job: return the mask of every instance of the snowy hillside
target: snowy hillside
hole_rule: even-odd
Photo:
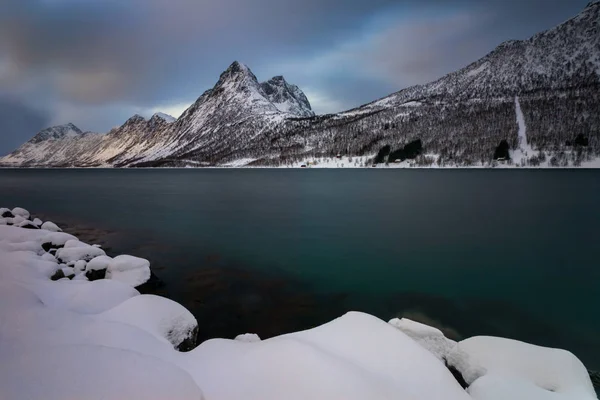
[[[255,335],[240,333],[236,340],[213,339],[194,347],[199,324],[192,314],[181,305],[165,298],[141,294],[134,287],[148,278],[150,262],[131,256],[110,257],[99,247],[81,242],[50,222],[43,223],[21,208],[0,208],[0,365],[0,398],[8,400],[27,399],[61,400],[65,399],[114,400],[128,399],[235,400],[332,400],[399,399],[458,400],[597,400],[589,375],[581,361],[568,351],[545,348],[502,338],[476,337],[457,342],[448,339],[437,329],[404,319],[385,322],[367,314],[351,312],[322,326],[265,340]]]
[[[591,3],[577,16],[554,28],[523,41],[506,42],[486,56],[466,67],[429,84],[411,87],[364,106],[335,115],[315,116],[306,97],[299,88],[279,76],[261,84],[247,66],[234,62],[220,77],[216,85],[205,93],[176,120],[157,114],[148,121],[136,115],[122,126],[104,135],[82,134],[75,128],[56,127],[42,132],[11,154],[0,160],[0,165],[21,166],[201,167],[206,166],[295,166],[306,164],[310,160],[330,160],[339,156],[362,161],[362,167],[374,164],[431,167],[480,167],[484,166],[557,167],[600,166],[600,27],[600,1]]]

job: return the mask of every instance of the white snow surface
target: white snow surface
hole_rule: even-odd
[[[12,210],[13,215],[18,216],[20,216],[26,219],[29,219],[30,215],[29,211],[23,208],[17,207]]]
[[[515,165],[525,165],[526,160],[531,157],[537,154],[528,142],[527,135],[527,128],[524,116],[519,99],[519,97],[515,97],[515,103],[516,117],[518,128],[519,147],[516,151],[511,151],[511,159]]]
[[[474,398],[480,400],[492,400],[501,399],[504,394],[510,394],[513,399],[534,400],[541,399],[595,400],[596,395],[585,366],[571,353],[567,351],[536,346],[513,340],[493,337],[474,337],[460,342],[448,355],[448,362],[461,372],[466,382],[474,385],[470,391]],[[482,382],[478,382],[482,377],[486,378]]]
[[[99,270],[108,269],[108,266],[112,260],[112,258],[104,255],[105,256],[100,256],[96,257],[89,261],[86,265],[86,271],[94,271]]]
[[[260,342],[261,340],[258,334],[251,334],[247,333],[249,334],[244,334],[236,336],[235,340],[238,341],[249,343]]]
[[[50,281],[48,277],[60,267],[46,255],[40,245],[47,242],[49,235],[63,244],[75,238],[65,234],[0,225],[0,379],[0,399],[88,399],[119,400],[127,398],[201,400],[333,400],[393,399],[398,400],[576,400],[596,399],[584,366],[570,353],[497,338],[472,338],[456,344],[447,356],[472,384],[468,392],[462,389],[440,359],[425,348],[423,337],[440,339],[441,331],[407,320],[394,320],[393,326],[367,314],[351,313],[322,326],[261,341],[255,335],[241,335],[235,340],[215,339],[205,342],[189,353],[178,353],[173,347],[198,325],[193,316],[183,306],[161,297],[141,295],[128,284],[112,280],[86,281],[81,273],[74,280]],[[124,258],[121,270],[143,263]],[[111,264],[116,258],[95,261]],[[67,251],[84,249],[88,247],[70,247]]]
[[[71,241],[71,245],[76,247],[68,247],[62,248],[57,250],[56,257],[66,263],[73,262],[80,260],[84,260],[89,261],[96,257],[101,256],[106,254],[102,249],[77,241]]]
[[[48,221],[46,221],[41,225],[41,229],[53,232],[62,232],[62,228],[61,230],[57,225],[52,222]]]
[[[99,315],[100,318],[110,321],[119,322],[135,326],[153,334],[157,339],[166,341],[174,346],[177,346],[190,337],[198,325],[196,319],[186,308],[175,302],[162,297],[150,295],[141,295],[129,298],[121,304]]]
[[[150,262],[144,259],[127,255],[120,255],[111,260],[108,265],[108,269],[106,274],[106,278],[120,281],[128,284],[133,287],[136,287],[148,281],[151,277]]]
[[[456,342],[446,338],[440,330],[405,318],[401,319],[391,319],[389,324],[403,332],[414,340],[423,347],[429,351],[442,361],[444,361],[448,355],[456,345]]]
[[[176,121],[176,118],[168,114],[160,112],[158,112],[153,115],[161,118],[167,122],[167,123],[171,123]]]

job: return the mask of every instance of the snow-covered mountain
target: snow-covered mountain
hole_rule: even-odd
[[[45,129],[41,131],[32,138],[28,143],[34,144],[49,140],[56,140],[64,138],[73,138],[82,135],[83,133],[80,129],[71,123],[68,124],[56,126]]]
[[[333,115],[315,116],[306,97],[299,88],[279,76],[261,84],[248,67],[236,62],[223,72],[215,86],[206,92],[175,121],[158,113],[149,120],[136,116],[106,134],[81,134],[80,129],[59,127],[43,131],[11,154],[1,159],[0,164],[15,166],[132,166],[293,165],[304,160],[330,158],[339,154],[351,158],[379,162],[410,159],[420,165],[458,166],[493,165],[496,159],[508,159],[525,166],[578,166],[600,156],[600,4],[596,1],[589,4],[580,14],[555,28],[526,40],[506,42],[481,59],[462,69],[429,84],[412,87],[356,109]]]
[[[280,111],[293,114],[302,117],[310,117],[315,115],[305,94],[300,90],[298,86],[287,83],[283,76],[276,76],[270,80],[261,84],[261,87],[269,99]]]

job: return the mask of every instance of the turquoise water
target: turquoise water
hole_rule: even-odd
[[[499,335],[572,350],[591,367],[600,368],[600,234],[600,172],[588,170],[532,171],[414,170],[0,170],[0,206],[21,206],[66,225],[94,227],[111,233],[110,250],[149,258],[166,284],[163,293],[187,305],[199,318],[202,338],[256,332],[265,336],[313,326],[351,309],[368,311],[384,319],[404,315],[434,323],[459,337],[481,334]]]

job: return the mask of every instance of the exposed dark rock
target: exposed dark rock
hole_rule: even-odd
[[[502,140],[496,149],[494,153],[494,157],[492,158],[495,160],[509,160],[510,158],[510,152],[509,154],[510,147],[507,141],[506,140]]]
[[[40,229],[40,228],[31,222],[27,222],[26,224],[19,226],[24,229],[29,229],[33,230]]]
[[[60,246],[54,244],[50,242],[46,242],[48,243],[44,243],[40,246],[45,250],[43,251],[49,252],[53,249],[56,253],[56,250],[64,247],[64,245],[60,245]]]
[[[102,269],[100,270],[91,270],[86,272],[86,277],[87,277],[89,281],[94,281],[98,280],[105,279],[105,277],[107,269]]]
[[[198,330],[198,326],[196,326],[189,337],[179,344],[176,348],[178,351],[183,352],[188,352],[192,350],[197,347]]]
[[[62,269],[58,269],[51,278],[52,281],[57,281],[61,279],[66,277]]]
[[[14,218],[14,214],[10,211],[5,211],[2,215],[3,218]]]
[[[596,371],[588,371],[589,374],[593,385],[595,390],[596,390],[596,393],[600,393],[600,372]]]
[[[461,373],[452,365],[448,364],[447,360],[444,360],[445,365],[463,389],[468,389],[469,385],[465,380]]]

